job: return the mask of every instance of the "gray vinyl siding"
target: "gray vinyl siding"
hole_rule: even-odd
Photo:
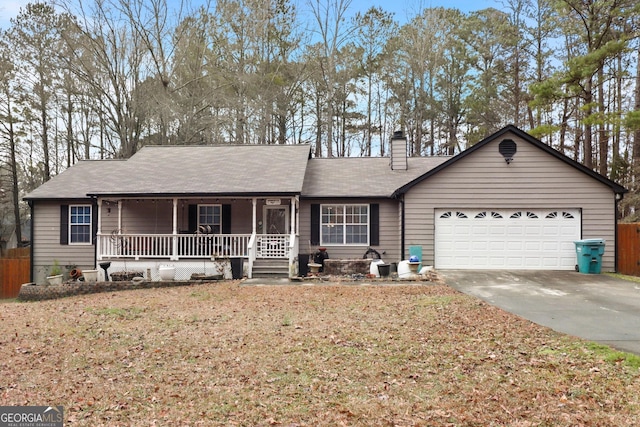
[[[425,262],[434,263],[434,213],[435,209],[462,208],[581,208],[582,226],[582,238],[603,238],[607,241],[603,261],[603,271],[614,271],[615,237],[615,195],[609,187],[571,166],[520,139],[513,137],[517,144],[517,152],[512,163],[508,165],[498,151],[498,141],[492,142],[413,187],[405,196],[406,245],[422,245]]]
[[[34,232],[32,238],[33,252],[32,269],[35,283],[44,283],[55,260],[57,260],[67,278],[70,268],[75,267],[82,269],[93,269],[95,265],[95,245],[91,244],[73,245],[60,245],[60,209],[61,203],[37,201],[34,204]],[[87,199],[86,201],[65,202],[64,204],[91,204],[91,200]]]
[[[388,262],[396,262],[400,260],[400,228],[399,201],[392,199],[354,199],[350,200],[340,199],[305,199],[300,202],[299,222],[300,232],[299,253],[304,254],[312,254],[317,250],[318,245],[310,245],[311,233],[311,204],[379,204],[379,217],[380,221],[379,234],[379,245],[371,247],[381,253],[386,252],[381,257]],[[325,245],[330,258],[343,259],[355,259],[362,258],[369,246],[365,245]]]

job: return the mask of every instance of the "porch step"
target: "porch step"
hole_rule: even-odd
[[[272,277],[289,277],[289,265],[287,259],[256,259],[253,265],[252,275],[254,278],[263,277],[261,278]]]

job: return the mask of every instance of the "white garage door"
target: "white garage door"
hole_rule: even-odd
[[[580,239],[580,211],[576,209],[489,209],[481,210],[459,209],[440,209],[435,211],[435,267],[442,269],[521,269],[574,270],[576,263],[576,258],[574,241]]]

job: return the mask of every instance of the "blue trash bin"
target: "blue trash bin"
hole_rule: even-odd
[[[585,239],[581,240],[575,241],[577,260],[577,271],[584,274],[601,274],[602,256],[604,254],[605,246],[605,240],[601,239]]]

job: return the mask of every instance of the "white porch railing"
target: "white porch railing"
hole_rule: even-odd
[[[98,234],[97,239],[98,251],[97,256],[98,260],[113,258],[130,258],[134,259],[149,258],[166,258],[175,260],[179,259],[208,258],[220,256],[231,257],[247,257],[250,234],[199,235],[193,234],[176,235],[170,234],[112,234],[106,235]]]
[[[295,235],[274,234],[270,235],[254,235],[252,240],[252,234],[218,234],[214,235],[182,234],[97,234],[97,260],[121,258],[137,259],[154,258],[163,258],[175,260],[184,259],[208,258],[222,256],[226,257],[257,258],[289,258],[295,255]],[[253,252],[250,257],[250,248]]]

